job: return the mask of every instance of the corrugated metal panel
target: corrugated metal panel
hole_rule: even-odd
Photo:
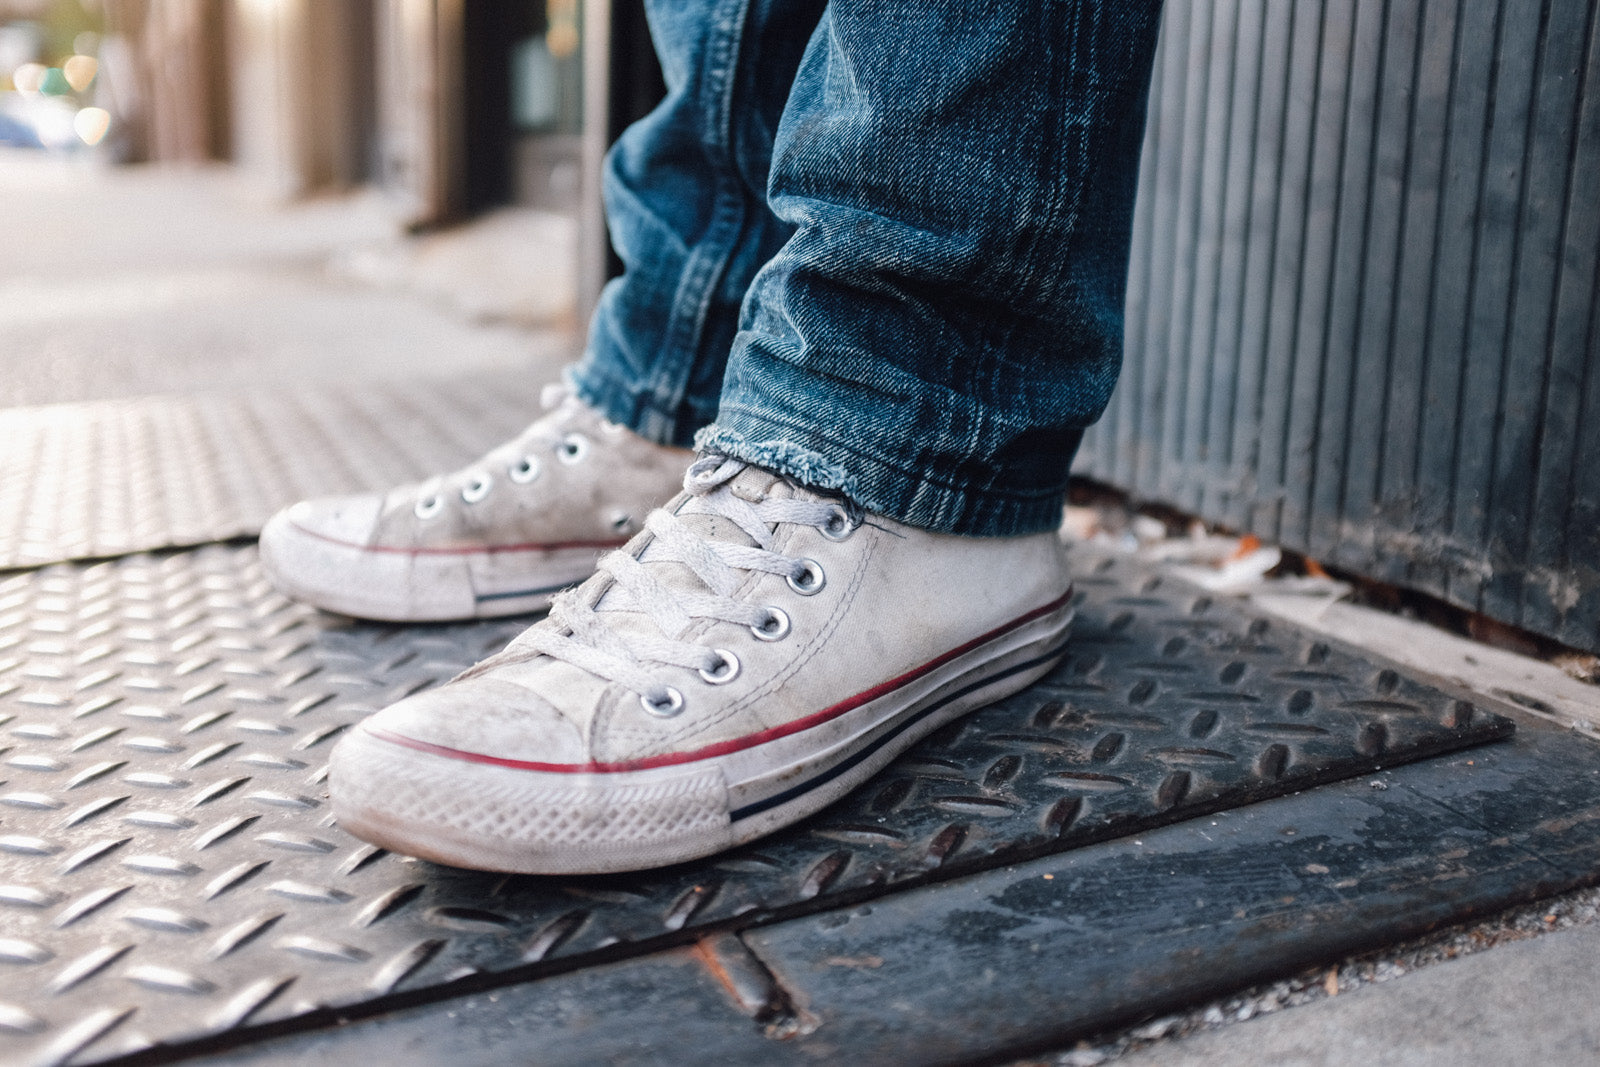
[[[1168,4],[1154,80],[1131,263],[1124,381],[1080,457],[1079,472],[1383,580],[1411,586],[1580,647],[1600,649],[1600,177],[1600,2],[1585,0],[1185,0]]]

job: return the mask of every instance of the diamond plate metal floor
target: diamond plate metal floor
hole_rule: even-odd
[[[1510,734],[1511,724],[1438,691],[1142,571],[1121,558],[1079,550],[1080,617],[1072,657],[1043,683],[929,738],[868,787],[802,826],[719,858],[636,876],[582,879],[511,878],[451,870],[384,853],[350,838],[330,821],[322,788],[326,753],[339,733],[368,712],[456,672],[509,640],[521,622],[407,628],[351,623],[284,600],[262,580],[252,546],[220,546],[85,565],[58,565],[0,580],[0,988],[0,1058],[87,1062],[344,1005],[422,994],[462,978],[509,981],[647,951],[752,917],[807,913],[990,868]]]
[[[274,510],[305,497],[385,487],[458,466],[520,430],[537,414],[538,383],[530,373],[501,372],[448,379],[219,394],[178,395],[0,410],[0,568],[30,567],[57,561],[206,543],[255,534]]]

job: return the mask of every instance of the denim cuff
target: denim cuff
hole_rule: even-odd
[[[716,422],[697,433],[694,446],[701,451],[720,453],[772,470],[808,487],[841,494],[872,513],[929,531],[980,537],[1018,536],[1058,529],[1061,522],[1066,484],[1033,495],[1011,494],[941,484],[927,472],[907,471],[879,457],[866,455],[805,427],[786,424],[724,403]]]
[[[580,362],[564,369],[564,378],[580,400],[599,412],[608,420],[628,428],[642,437],[659,444],[684,448],[691,447],[697,431],[712,420],[714,409],[697,412],[687,398],[675,411],[661,405],[653,393],[634,380],[606,372],[598,360],[586,355]]]

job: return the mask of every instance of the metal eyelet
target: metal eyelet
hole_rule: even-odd
[[[487,496],[493,485],[493,480],[491,476],[485,473],[476,474],[461,490],[461,499],[468,504],[475,504]]]
[[[590,445],[588,438],[578,433],[569,433],[563,439],[557,450],[557,455],[561,462],[571,465],[580,462],[587,456]]]
[[[439,514],[443,507],[443,499],[438,493],[419,500],[413,508],[415,516],[421,519],[429,519]]]
[[[726,650],[716,649],[714,651],[719,660],[719,668],[710,672],[702,667],[698,672],[704,681],[712,685],[723,685],[732,681],[739,675],[741,666],[740,662],[734,654]]]
[[[768,617],[764,623],[749,627],[753,636],[762,641],[771,642],[781,641],[791,632],[791,621],[788,615],[779,608],[769,606],[765,608]]]
[[[819,529],[823,536],[832,542],[843,542],[853,535],[857,527],[852,521],[848,512],[843,507],[833,506],[828,519]]]
[[[659,703],[652,701],[648,694],[641,694],[639,698],[641,704],[645,711],[654,716],[664,718],[673,718],[683,710],[685,702],[681,692],[672,686],[664,688],[665,700]]]
[[[793,573],[785,578],[789,586],[795,592],[804,596],[811,596],[821,591],[825,587],[826,576],[821,566],[814,560],[807,558],[799,561],[802,569],[799,579]]]
[[[541,464],[536,456],[527,455],[507,469],[507,476],[513,482],[519,484],[527,484],[537,479],[541,472]]]

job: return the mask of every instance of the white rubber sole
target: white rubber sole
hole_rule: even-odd
[[[334,751],[329,773],[335,817],[345,830],[385,848],[454,866],[529,874],[602,874],[644,869],[695,859],[744,844],[815,813],[859,787],[915,743],[962,716],[1021,690],[1051,671],[1064,653],[1073,611],[1066,604],[973,648],[817,726],[732,752],[639,770],[545,771],[488,756],[446,752],[358,727]]]
[[[359,618],[396,622],[439,622],[500,617],[546,609],[556,593],[591,576],[601,555],[615,545],[449,552],[414,552],[370,549],[330,540],[301,529],[280,513],[269,521],[260,538],[260,560],[269,578],[281,592],[326,610]]]

